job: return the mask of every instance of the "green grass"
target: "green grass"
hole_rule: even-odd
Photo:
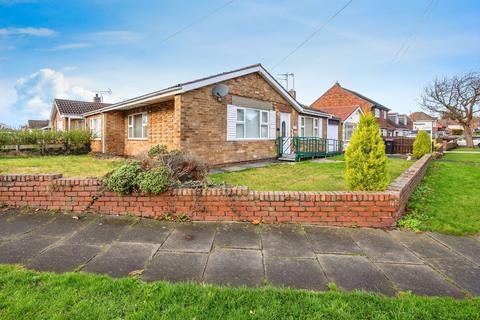
[[[421,297],[405,294],[394,298],[361,292],[345,293],[334,291],[319,293],[287,289],[262,288],[258,289],[234,288],[222,288],[203,285],[185,284],[170,284],[163,282],[147,284],[134,279],[120,279],[114,280],[108,277],[79,273],[56,274],[31,272],[14,266],[0,266],[0,319],[173,319],[415,319],[479,319],[480,298],[473,298],[458,300],[447,298],[437,298]]]
[[[473,148],[460,147],[452,150],[450,151],[461,151],[463,152],[467,151],[471,151],[480,152],[480,148],[477,147]]]
[[[416,230],[431,231],[460,235],[468,234],[472,234],[480,232],[480,194],[478,187],[480,180],[480,165],[436,161],[431,164],[426,175],[412,196],[408,204],[408,209],[412,211],[401,220],[400,225]]]
[[[65,176],[72,177],[89,177],[102,176],[121,164],[124,161],[119,159],[114,160],[106,159],[101,159],[88,155],[71,155],[69,156],[19,157],[0,157],[0,174],[12,173],[25,174],[56,173],[61,173]]]
[[[471,162],[479,162],[480,164],[480,153],[446,153],[442,158],[442,160],[456,161]]]
[[[277,164],[262,168],[250,169],[236,172],[212,174],[210,177],[214,182],[224,182],[231,185],[237,185],[246,186],[253,190],[262,191],[337,191],[348,190],[344,180],[345,168],[345,163],[316,163],[312,161],[303,161],[303,162],[283,164]],[[400,159],[388,159],[388,171],[392,180],[405,171],[413,162]],[[331,160],[338,160],[342,157],[332,157]]]

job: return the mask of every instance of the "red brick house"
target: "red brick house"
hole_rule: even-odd
[[[329,113],[341,119],[342,138],[343,142],[344,148],[345,149],[349,142],[352,135],[360,120],[360,116],[364,113],[361,107],[357,105],[353,105],[351,106],[326,106],[321,108],[321,112],[322,111]]]
[[[360,106],[364,113],[371,112],[374,114],[381,129],[382,136],[394,136],[395,126],[388,121],[387,114],[390,109],[379,103],[359,93],[343,87],[337,82],[314,102],[310,105],[312,109],[321,110],[325,110],[326,108],[350,106]]]
[[[67,131],[77,129],[85,129],[85,120],[84,113],[100,109],[108,106],[111,104],[102,103],[98,95],[94,97],[92,102],[62,99],[54,99],[50,119],[50,126],[52,131]]]
[[[335,139],[341,140],[342,133],[339,127],[339,120],[330,114],[303,106],[282,87],[261,65],[257,64],[247,67],[176,85],[85,113],[86,125],[97,137],[92,144],[92,151],[129,156],[136,156],[159,144],[171,149],[184,150],[213,166],[234,163],[277,158],[277,136],[289,137],[302,136],[324,138],[335,134]]]

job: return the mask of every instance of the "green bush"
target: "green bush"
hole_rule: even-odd
[[[112,171],[109,175],[105,177],[104,182],[105,186],[110,190],[115,192],[119,194],[128,194],[133,192],[138,191],[138,177],[143,171],[140,161],[133,161],[123,165]]]
[[[345,175],[347,184],[350,190],[359,191],[381,191],[387,188],[389,181],[387,170],[387,160],[385,152],[385,146],[380,133],[379,127],[375,118],[371,113],[369,113],[361,117],[359,124],[352,136],[345,153],[346,171]]]
[[[89,131],[85,130],[70,130],[72,131],[68,131],[62,132],[62,140],[67,150],[76,151],[78,151],[84,148],[89,145],[92,138],[92,134]]]
[[[417,135],[413,144],[413,153],[414,157],[418,159],[427,154],[431,152],[431,139],[429,135],[426,131],[419,131]]]
[[[460,136],[463,135],[463,130],[461,129],[452,129],[452,135],[456,136]]]
[[[165,191],[169,188],[171,181],[171,172],[167,168],[163,167],[152,168],[150,171],[141,172],[137,179],[138,184],[140,192],[155,194],[159,194]]]

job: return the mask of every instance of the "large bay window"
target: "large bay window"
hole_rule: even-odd
[[[100,117],[90,118],[90,131],[93,136],[93,138],[97,140],[102,138],[102,120]]]
[[[147,117],[147,113],[145,112],[143,113],[133,114],[128,116],[128,138],[131,139],[138,139],[140,140],[147,139],[148,125]]]
[[[235,121],[236,128],[235,135],[236,139],[269,139],[269,111],[246,108],[236,107],[236,123]]]
[[[315,118],[300,116],[300,125],[299,123],[300,131],[300,136],[305,137],[319,137],[319,119]]]

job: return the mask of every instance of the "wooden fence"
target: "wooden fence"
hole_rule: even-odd
[[[402,137],[387,137],[389,138],[384,138],[387,153],[392,154],[406,154],[413,153],[413,143],[415,139],[416,138]],[[389,146],[392,142],[393,143],[393,147],[389,147]]]

